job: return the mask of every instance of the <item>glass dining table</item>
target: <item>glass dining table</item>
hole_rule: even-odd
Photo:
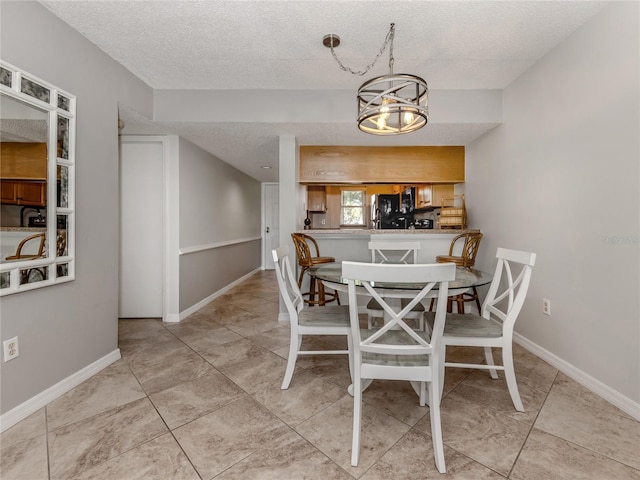
[[[473,287],[478,287],[489,284],[494,275],[475,269],[471,269],[463,267],[456,267],[456,275],[454,281],[449,282],[449,296],[459,295],[466,292]],[[315,266],[309,269],[309,274],[322,281],[330,288],[340,291],[347,291],[347,280],[342,277],[342,265],[339,261]],[[376,282],[374,286],[377,290],[382,290],[381,296],[390,297],[402,297],[408,295],[404,292],[414,290],[421,290],[426,284],[380,282]]]

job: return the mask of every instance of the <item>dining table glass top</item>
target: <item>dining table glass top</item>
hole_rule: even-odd
[[[449,282],[449,290],[465,289],[485,285],[491,282],[493,275],[476,269],[471,269],[463,267],[456,267],[456,275],[454,281]],[[322,281],[337,284],[347,285],[347,280],[342,277],[342,266],[341,262],[335,262],[314,266],[309,269],[309,274]],[[383,289],[414,290],[420,290],[426,285],[423,283],[372,282],[372,286]],[[437,284],[434,288],[438,289]]]

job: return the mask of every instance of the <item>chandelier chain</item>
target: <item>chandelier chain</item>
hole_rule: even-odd
[[[357,71],[352,70],[350,67],[344,65],[337,56],[332,43],[330,45],[330,49],[333,57],[336,61],[341,69],[352,74],[362,76],[366,74],[377,62],[386,49],[387,45],[390,45],[390,51],[389,66],[392,71],[394,62],[393,55],[393,41],[395,30],[395,25],[393,22],[381,48],[371,64],[366,67],[365,70]]]

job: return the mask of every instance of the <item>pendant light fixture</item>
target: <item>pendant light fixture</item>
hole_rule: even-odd
[[[384,43],[373,62],[363,71],[354,71],[348,67],[344,66],[335,53],[335,49],[340,43],[340,38],[334,34],[326,35],[323,39],[323,44],[330,49],[334,58],[342,69],[356,75],[364,75],[373,67],[389,44],[389,74],[374,78],[361,85],[357,93],[358,112],[357,123],[359,129],[366,133],[378,135],[397,135],[413,132],[428,124],[428,87],[425,80],[415,75],[407,74],[394,74],[393,69],[394,60],[393,53],[393,43],[396,25],[392,23]]]

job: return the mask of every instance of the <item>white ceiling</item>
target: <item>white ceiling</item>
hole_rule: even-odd
[[[335,51],[345,65],[360,71],[372,62],[381,47],[391,22],[397,24],[394,45],[394,72],[416,74],[426,79],[431,90],[503,89],[601,9],[607,2],[577,1],[463,1],[383,0],[272,1],[268,0],[224,1],[46,1],[42,4],[154,89],[237,90],[353,90],[355,115],[355,91],[366,79],[388,73],[388,50],[364,78],[341,70],[321,40],[329,32],[341,36],[341,44]],[[248,111],[246,123],[152,121],[124,107],[120,112],[126,126],[122,133],[177,133],[260,181],[277,181],[278,134],[295,134],[300,144],[387,145],[465,145],[496,125],[468,123],[428,124],[421,135],[379,138],[363,134],[352,125],[336,123],[255,123]],[[438,119],[438,111],[430,108],[430,120]],[[274,165],[272,170],[260,170],[259,165]]]

